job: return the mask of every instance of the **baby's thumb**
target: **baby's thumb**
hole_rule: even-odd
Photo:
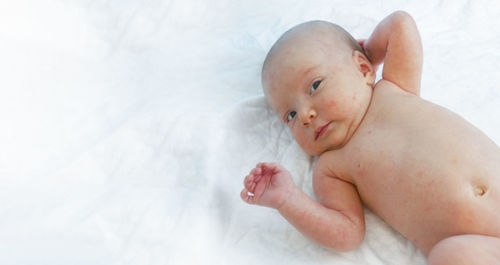
[[[254,195],[250,193],[249,192],[245,187],[241,192],[240,195],[241,199],[247,203],[250,204],[255,204]]]

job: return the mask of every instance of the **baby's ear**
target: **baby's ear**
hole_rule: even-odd
[[[373,85],[375,81],[375,77],[376,73],[374,67],[364,54],[357,50],[353,50],[353,60],[356,66],[363,76],[367,81],[367,83],[371,86]]]

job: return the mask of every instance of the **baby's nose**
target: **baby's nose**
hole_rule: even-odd
[[[308,126],[311,122],[317,115],[316,111],[312,109],[308,111],[307,111],[304,116],[302,120],[304,126]]]

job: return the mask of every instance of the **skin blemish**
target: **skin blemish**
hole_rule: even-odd
[[[332,107],[336,107],[336,102],[332,100],[328,102],[328,106]]]

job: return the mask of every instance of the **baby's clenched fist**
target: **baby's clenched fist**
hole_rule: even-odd
[[[276,163],[259,163],[255,168],[251,170],[250,174],[245,177],[244,183],[244,187],[240,194],[242,199],[249,204],[254,204],[279,209],[293,192],[296,187],[289,172],[280,165]]]

